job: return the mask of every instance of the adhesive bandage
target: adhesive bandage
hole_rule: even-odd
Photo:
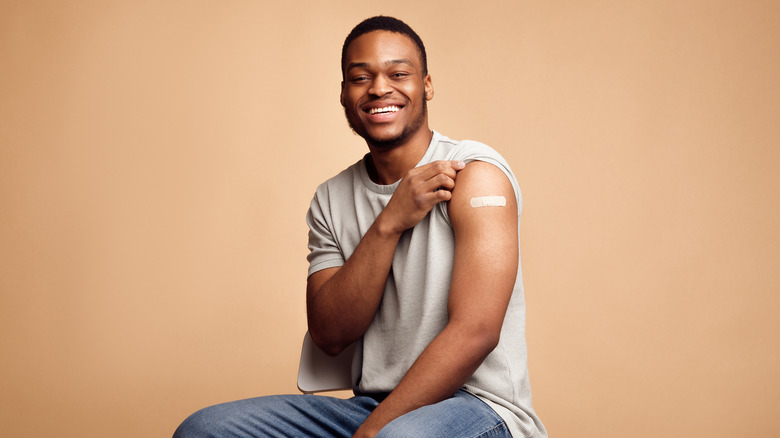
[[[506,205],[506,198],[503,196],[485,196],[481,197],[477,197],[471,198],[470,202],[471,208],[488,207],[502,207]]]

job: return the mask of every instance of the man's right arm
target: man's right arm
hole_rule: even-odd
[[[367,330],[380,304],[397,245],[402,233],[417,224],[438,202],[449,201],[457,172],[466,166],[461,162],[439,161],[411,169],[400,183],[388,204],[365,234],[353,253],[343,266],[325,269],[311,274],[307,282],[307,308],[308,330],[314,342],[327,353],[336,355],[357,339]]]

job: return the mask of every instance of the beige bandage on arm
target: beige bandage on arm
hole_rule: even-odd
[[[506,198],[503,196],[484,196],[480,197],[476,197],[470,199],[470,204],[472,208],[486,207],[502,207],[506,205]]]

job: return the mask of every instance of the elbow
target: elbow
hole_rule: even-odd
[[[475,335],[475,342],[477,346],[476,348],[485,356],[489,355],[498,345],[500,338],[500,329],[498,330],[483,330]]]
[[[467,350],[471,351],[474,357],[478,357],[481,360],[488,356],[498,345],[500,338],[501,326],[495,327],[490,324],[475,324],[463,328],[463,338],[466,341],[464,346]]]
[[[349,344],[347,344],[340,342],[332,336],[328,336],[322,332],[310,329],[309,332],[313,342],[316,346],[326,354],[333,357],[337,356],[344,351]]]
[[[342,340],[344,336],[343,329],[337,324],[332,323],[328,324],[320,319],[314,317],[311,311],[308,315],[308,332],[314,344],[323,352],[329,356],[336,356],[342,352],[350,344]]]
[[[338,356],[339,355],[344,351],[346,347],[340,345],[336,345],[328,344],[330,345],[326,345],[323,347],[321,346],[320,348],[323,352],[329,356],[334,357]]]

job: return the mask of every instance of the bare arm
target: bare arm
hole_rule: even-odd
[[[415,225],[439,202],[449,200],[454,186],[457,171],[463,168],[463,162],[438,161],[410,170],[402,180],[388,204],[363,237],[354,252],[342,267],[325,269],[310,275],[307,284],[307,314],[309,331],[314,342],[327,353],[336,354],[362,335],[369,326],[380,303],[397,244],[402,233]]]
[[[436,403],[449,397],[462,387],[497,344],[506,311],[517,274],[519,255],[517,233],[517,207],[513,189],[505,175],[493,165],[482,162],[472,162],[460,174],[449,205],[449,213],[455,234],[455,258],[448,305],[449,321],[446,327],[426,348],[395,389],[374,411],[354,436],[372,437],[388,423],[399,416],[425,405]],[[504,207],[471,208],[470,199],[481,196],[503,196],[507,200]]]

